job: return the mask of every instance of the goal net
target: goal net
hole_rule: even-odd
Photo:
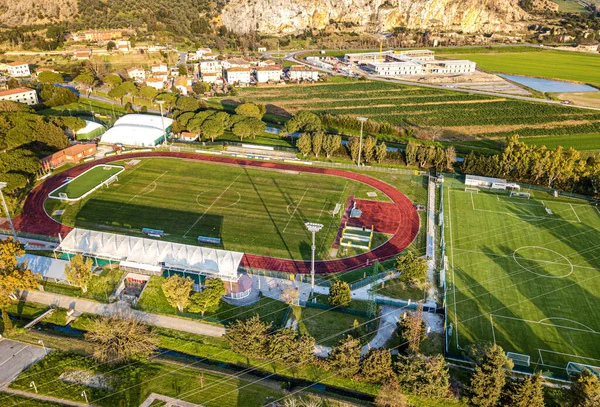
[[[580,375],[584,370],[588,370],[599,378],[600,378],[600,367],[596,366],[590,365],[574,362],[568,362],[566,369],[567,375],[571,377]]]
[[[530,193],[528,192],[510,191],[510,197],[523,198],[529,199],[530,197]]]
[[[507,352],[506,354],[507,358],[511,359],[513,361],[514,365],[519,366],[529,367],[530,365],[530,357],[529,355],[511,352]]]
[[[116,175],[112,177],[105,181],[105,183],[104,183],[107,188],[113,183],[117,181],[118,181],[118,177]]]
[[[479,189],[475,187],[465,187],[465,192],[471,192],[478,193],[479,191]]]
[[[107,170],[111,170],[115,167],[108,165],[106,165],[102,167],[104,168],[102,169]]]
[[[170,149],[170,151],[179,152],[181,151],[181,147],[179,146],[172,146],[171,144]]]

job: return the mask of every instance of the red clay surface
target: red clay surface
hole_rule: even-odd
[[[264,162],[217,156],[207,156],[189,153],[165,152],[130,153],[125,156],[115,156],[89,162],[66,170],[53,176],[35,188],[26,199],[22,213],[14,219],[15,228],[20,231],[51,236],[66,235],[72,228],[56,222],[47,215],[44,209],[44,202],[51,191],[63,184],[67,177],[75,177],[93,166],[129,158],[160,157],[169,157],[227,164],[297,171],[343,177],[365,183],[379,190],[389,197],[394,202],[385,205],[385,216],[397,221],[392,238],[382,245],[369,252],[352,257],[337,260],[317,261],[315,267],[317,273],[335,273],[360,268],[372,263],[374,259],[384,260],[392,257],[407,247],[415,238],[419,229],[419,217],[410,200],[395,188],[384,182],[365,175],[341,170],[270,162]],[[296,273],[310,273],[310,262],[276,258],[245,253],[241,266],[246,267]]]

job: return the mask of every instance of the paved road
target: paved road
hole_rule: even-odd
[[[9,393],[22,396],[31,398],[42,401],[51,402],[68,406],[79,407],[88,407],[91,405],[86,403],[67,400],[44,395],[17,390],[5,387],[0,390],[3,392]]]
[[[148,407],[152,405],[155,400],[165,402],[167,406],[186,407],[202,407],[201,405],[188,402],[178,399],[162,395],[155,393],[151,393],[148,397],[139,407]]]
[[[41,347],[25,344],[10,340],[4,339],[0,341],[0,387],[7,385],[11,382],[25,369],[45,356],[45,350]]]
[[[145,312],[131,309],[127,303],[120,302],[108,304],[56,294],[48,292],[32,291],[27,291],[23,293],[22,298],[27,301],[48,305],[56,305],[57,307],[66,309],[73,308],[77,311],[90,314],[107,316],[114,315],[129,315],[150,325],[201,335],[215,337],[222,337],[225,333],[226,328],[196,321]]]

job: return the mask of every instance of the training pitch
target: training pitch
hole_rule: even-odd
[[[140,231],[145,228],[164,230],[165,240],[197,245],[199,236],[221,239],[222,244],[214,247],[295,260],[310,259],[310,235],[305,226],[304,222],[319,222],[325,226],[317,235],[317,249],[319,258],[330,258],[330,250],[340,225],[342,214],[349,196],[366,199],[367,193],[376,191],[373,187],[345,178],[287,170],[271,170],[166,158],[146,158],[129,167],[119,175],[119,179],[108,187],[102,187],[78,202],[71,203],[49,198],[45,203],[46,212],[51,215],[62,209],[64,213],[54,216],[55,220],[67,225],[89,229],[144,236]],[[389,201],[385,195],[378,193],[378,200]],[[340,204],[341,209],[333,216],[336,204]],[[128,160],[112,163],[125,166]]]
[[[531,199],[509,197],[508,191],[490,192],[465,192],[463,184],[454,181],[444,184],[444,211],[446,250],[449,262],[447,281],[448,344],[450,353],[460,355],[464,348],[475,341],[497,342],[505,351],[529,355],[530,368],[548,370],[564,374],[568,361],[600,367],[600,244],[600,212],[597,207],[582,201],[562,197],[555,198],[545,192],[531,191]]]

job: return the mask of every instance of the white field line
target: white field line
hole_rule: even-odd
[[[529,320],[525,319],[499,315],[497,314],[489,314],[494,316],[494,317],[512,320],[533,324],[557,328],[561,328],[574,331],[583,332],[591,334],[600,335],[600,333],[590,328],[585,325],[573,320],[562,318],[562,319],[571,321],[572,322],[583,326],[588,329],[575,328],[551,323],[542,322],[543,320],[539,321]]]
[[[581,221],[574,208],[572,204],[569,204],[569,205],[571,208],[573,212],[577,218],[578,222],[581,223]]]
[[[212,207],[223,195],[239,178],[243,173],[242,171],[221,193],[211,204],[200,216],[192,225],[186,232],[183,236],[186,239],[187,235],[198,223],[206,214]]]
[[[535,221],[550,218],[551,215],[530,215],[524,214],[520,215],[508,212],[489,210],[475,208],[473,197],[472,193],[471,196],[473,210],[483,212],[500,214],[509,216],[514,217],[518,219],[527,219],[531,221]],[[578,222],[572,220],[557,218],[552,218],[553,220],[574,223],[581,223],[580,221]],[[535,206],[539,207],[539,205],[524,204],[530,206]]]
[[[297,205],[296,205],[294,210],[291,215],[282,232],[283,233],[285,233],[286,230],[294,216],[297,210],[305,196],[309,189],[310,188],[307,188],[301,198]]]
[[[494,344],[496,344],[495,330],[494,327],[493,316],[494,315],[490,314],[490,320],[492,331]]]
[[[598,362],[600,362],[600,359],[599,359],[572,354],[560,352],[544,349],[537,349],[541,352],[539,353],[544,352],[562,355],[565,356],[570,356],[575,357],[581,359],[592,360]]]
[[[339,203],[341,204],[344,210],[345,210],[343,199],[345,191],[349,182],[350,181],[347,181],[342,190],[338,199]],[[324,235],[324,236],[328,236],[332,225],[333,225],[335,220],[335,216],[332,216],[328,226],[327,231]],[[326,242],[326,239],[322,239],[319,247],[319,251],[322,251],[324,246]]]
[[[154,184],[154,190],[156,187],[156,181],[157,181],[165,175],[169,171],[165,171],[154,180],[148,183],[142,190],[127,201],[127,202],[120,206],[120,210],[124,205],[128,204],[136,198],[142,195],[146,194],[146,190],[150,185]]]
[[[454,253],[453,234],[451,222],[451,215],[452,209],[450,201],[450,190],[449,188],[447,202],[448,208],[448,223],[450,235],[450,251],[452,272],[453,296],[455,324],[454,328],[455,332],[456,343],[457,349],[461,349],[458,341],[458,321],[457,312],[456,289],[456,284],[454,266]],[[472,199],[472,193],[471,196]]]
[[[600,216],[600,211],[597,206],[594,206],[594,208],[598,213]]]

